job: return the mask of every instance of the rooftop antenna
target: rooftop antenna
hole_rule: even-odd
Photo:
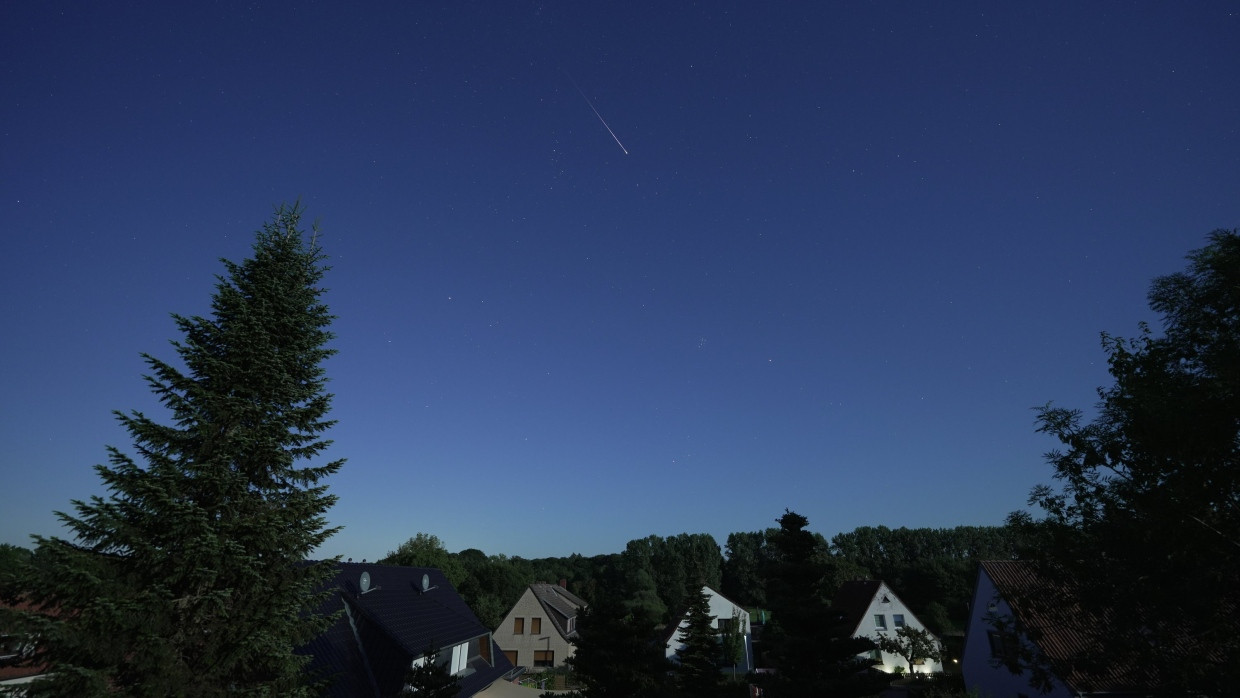
[[[429,575],[424,573],[421,580],[421,593],[425,593],[437,588],[437,586],[430,586],[430,580]]]

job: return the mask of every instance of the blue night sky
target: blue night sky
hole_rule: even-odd
[[[335,398],[332,455],[349,461],[329,485],[340,498],[330,520],[345,527],[320,552],[374,560],[420,530],[438,535],[448,547],[531,557],[617,552],[633,537],[760,530],[790,507],[826,536],[861,525],[929,527],[1000,524],[1050,472],[1041,455],[1056,444],[1034,430],[1034,406],[1050,402],[1089,409],[1108,376],[1098,333],[1136,334],[1152,277],[1176,271],[1214,228],[1240,226],[1240,12],[1232,2],[841,2],[4,3],[0,13],[0,327],[0,541],[28,546],[28,533],[59,534],[53,511],[102,491],[94,471],[107,443],[133,451],[110,410],[160,411],[142,380],[141,351],[171,359],[172,313],[206,314],[221,256],[240,261],[275,204],[300,198],[322,226],[338,354],[326,364]]]

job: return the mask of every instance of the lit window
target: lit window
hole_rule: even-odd
[[[537,635],[541,633],[541,617],[535,617],[531,619],[531,634]]]
[[[903,614],[893,614],[893,623],[895,628],[900,628],[905,627],[905,620]]]
[[[524,618],[518,617],[514,619],[514,626],[513,633],[517,635],[524,634]]]
[[[878,630],[886,630],[887,628],[886,619],[884,614],[875,614],[874,619],[875,625]]]

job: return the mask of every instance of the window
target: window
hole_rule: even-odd
[[[515,667],[518,666],[518,655],[517,651],[513,650],[503,650],[503,653],[509,662],[511,664]]]
[[[548,650],[535,650],[533,665],[536,667],[554,667],[554,651]]]
[[[575,622],[576,618],[574,616],[567,619],[566,628],[566,633],[571,633],[575,631]]]
[[[896,629],[900,628],[905,627],[905,619],[903,614],[893,614],[893,624]]]
[[[882,663],[882,651],[878,649],[873,649],[868,652],[868,656],[870,660],[875,662]]]
[[[733,618],[718,618],[717,623],[718,629],[720,633],[725,633],[732,631]]]
[[[992,658],[999,661],[1013,672],[1017,671],[1019,660],[1019,653],[1016,637],[1010,632],[1002,632],[990,629],[987,633]]]
[[[886,619],[884,614],[875,614],[874,619],[875,625],[877,629],[885,631],[887,628]]]
[[[537,635],[541,633],[541,617],[535,617],[531,619],[531,634]]]
[[[464,643],[453,646],[451,654],[451,658],[450,673],[454,675],[464,672],[467,667],[468,651],[468,643]]]
[[[514,620],[514,626],[513,633],[517,635],[524,634],[524,618],[520,617],[516,617]]]

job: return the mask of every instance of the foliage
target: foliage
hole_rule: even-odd
[[[677,694],[681,696],[697,696],[707,698],[714,696],[720,679],[719,667],[720,651],[714,619],[710,614],[709,595],[700,587],[696,593],[690,595],[685,619],[681,628],[680,647],[676,649],[677,665],[674,671]]]
[[[806,529],[808,519],[787,509],[778,522],[781,528],[768,534],[772,563],[768,576],[768,601],[772,614],[772,623],[768,625],[764,642],[770,647],[768,654],[777,669],[776,677],[767,687],[772,696],[843,695],[848,692],[845,685],[859,667],[857,655],[874,647],[870,640],[831,636],[832,615],[829,598],[835,593],[831,561],[821,540]]]
[[[300,694],[303,657],[293,652],[326,626],[326,619],[311,614],[320,600],[315,591],[331,572],[332,562],[301,564],[335,529],[325,528],[324,515],[335,499],[319,481],[338,470],[343,461],[298,467],[299,461],[315,461],[330,444],[319,436],[334,423],[325,418],[331,401],[321,363],[332,354],[329,309],[321,302],[322,256],[313,239],[307,244],[299,227],[301,207],[278,207],[273,221],[257,232],[252,257],[239,264],[224,260],[226,275],[219,277],[208,318],[172,316],[184,339],[172,344],[183,369],[145,354],[148,386],[171,413],[171,424],[161,424],[139,412],[115,414],[132,439],[138,460],[109,446],[109,464],[95,467],[109,495],[73,502],[74,513],[58,513],[73,539],[35,537],[37,548],[17,587],[40,611],[5,618],[21,632],[40,637],[38,662],[50,662],[52,673],[29,687],[28,695],[207,695],[258,693]]]
[[[565,660],[583,687],[576,695],[592,698],[628,698],[634,696],[648,698],[669,695],[666,678],[669,667],[662,646],[655,641],[657,618],[637,612],[628,612],[620,599],[605,596],[578,616],[578,635],[573,641],[576,652]]]
[[[1022,532],[1009,527],[971,526],[937,529],[923,528],[913,529],[905,528],[891,529],[882,525],[860,527],[850,532],[838,534],[830,540],[832,556],[851,566],[851,575],[885,580],[924,624],[939,632],[962,629],[968,617],[970,600],[978,562],[985,559],[1011,559],[1020,548]]]
[[[0,543],[0,595],[15,582],[15,577],[32,560],[32,551],[26,548],[5,543]]]
[[[448,552],[439,538],[435,535],[419,532],[413,537],[407,540],[380,560],[381,564],[399,565],[413,567],[429,567],[441,570],[454,587],[460,587],[466,576],[465,567],[455,556]]]
[[[1240,649],[1233,613],[1240,605],[1240,419],[1240,233],[1215,230],[1207,246],[1188,255],[1188,270],[1155,279],[1149,295],[1150,307],[1162,316],[1163,334],[1158,337],[1144,324],[1135,340],[1102,335],[1113,385],[1100,389],[1096,418],[1084,424],[1081,412],[1047,405],[1038,414],[1039,431],[1053,435],[1064,447],[1046,455],[1060,487],[1038,486],[1029,499],[1046,513],[1041,523],[1019,515],[1012,520],[1038,538],[1044,557],[1043,573],[1072,584],[1085,608],[1114,610],[1097,640],[1097,653],[1083,661],[1127,661],[1152,669],[1162,691],[1222,696],[1238,682],[1240,671],[1231,659]]]
[[[459,693],[460,687],[458,678],[450,673],[446,664],[440,662],[440,650],[432,645],[425,652],[420,661],[416,661],[406,673],[404,689],[402,695],[423,698],[454,698]]]
[[[662,607],[660,614],[665,621],[672,620],[669,614],[686,607],[689,600],[689,590],[703,584],[718,589],[721,585],[722,554],[713,537],[708,534],[682,534],[665,538],[654,536],[630,541],[620,559],[622,573],[629,587],[628,598],[634,603],[639,603],[654,611]]]
[[[722,571],[722,592],[734,601],[748,607],[766,605],[765,580],[764,570],[769,563],[766,554],[766,535],[764,531],[758,532],[738,532],[729,534],[726,545],[726,557]]]
[[[720,657],[722,666],[735,668],[744,656],[745,646],[745,634],[746,628],[744,618],[739,610],[734,609],[730,621],[720,633]]]
[[[911,626],[905,626],[896,629],[894,635],[881,634],[875,639],[878,649],[904,658],[908,665],[907,671],[911,674],[915,672],[914,663],[918,660],[927,660],[935,662],[943,662],[944,652],[942,645],[929,631]],[[904,667],[897,667],[898,671]]]

